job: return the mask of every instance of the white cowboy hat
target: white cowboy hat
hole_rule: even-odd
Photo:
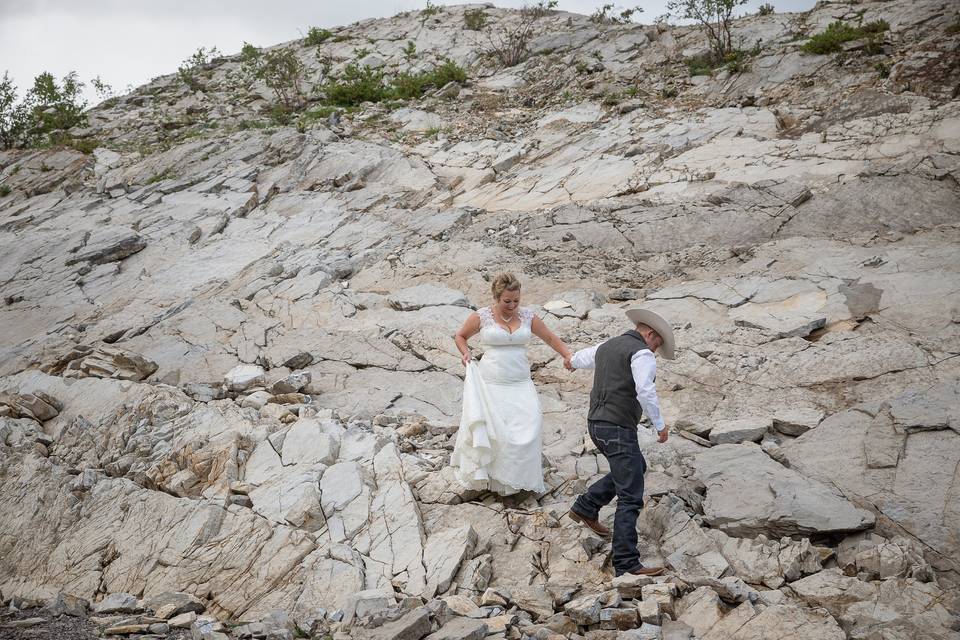
[[[673,360],[675,357],[675,341],[671,325],[662,317],[656,313],[646,309],[634,308],[626,311],[626,316],[635,324],[643,324],[648,326],[656,332],[662,338],[663,342],[662,346],[658,349],[658,353],[667,360]]]

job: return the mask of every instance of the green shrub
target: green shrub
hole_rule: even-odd
[[[310,27],[305,40],[305,44],[309,46],[318,46],[322,44],[332,37],[333,37],[333,33],[331,31],[317,27]]]
[[[483,29],[487,22],[488,15],[480,8],[476,9],[467,9],[464,14],[464,27],[468,30],[479,31]]]
[[[406,72],[398,74],[391,83],[391,93],[393,97],[401,99],[413,99],[421,97],[429,87],[440,89],[450,82],[464,83],[467,78],[465,70],[454,62],[447,59],[444,63],[430,71],[414,74]]]
[[[666,7],[669,15],[695,21],[701,30],[706,35],[713,53],[718,60],[722,60],[730,51],[734,50],[732,37],[731,26],[734,11],[740,6],[746,4],[747,0],[668,0]]]
[[[602,5],[593,12],[589,18],[590,21],[596,24],[626,24],[631,21],[634,14],[642,12],[642,8],[638,7],[630,9],[619,9],[612,3]]]
[[[534,19],[538,19],[549,15],[558,5],[558,0],[538,0],[534,5],[526,5],[522,7],[521,11],[529,17]]]
[[[615,92],[611,92],[604,95],[600,103],[605,106],[613,106],[617,105],[622,101],[622,97],[620,93]]]
[[[465,70],[454,62],[448,59],[444,63],[437,67],[430,73],[431,77],[431,83],[438,88],[442,87],[450,82],[464,83],[467,79],[467,75]]]
[[[328,102],[336,105],[345,106],[357,105],[366,102],[378,102],[388,97],[389,92],[384,83],[383,72],[366,66],[361,67],[354,62],[346,66],[341,76],[337,79],[328,83],[323,89]]]
[[[56,142],[56,144],[61,144],[87,155],[92,154],[94,150],[100,146],[100,141],[92,138],[77,138],[65,136]]]
[[[248,85],[254,80],[263,81],[273,92],[276,99],[276,105],[288,111],[294,110],[302,106],[305,100],[302,86],[305,78],[305,67],[292,49],[288,48],[275,49],[265,52],[248,43],[244,43],[241,53],[240,83]]]
[[[701,54],[687,59],[686,62],[690,76],[707,75],[712,75],[713,70],[718,66],[712,54]]]
[[[882,61],[875,63],[874,67],[877,72],[881,78],[888,78],[890,73],[891,68],[889,63]]]
[[[872,21],[861,26],[861,30],[866,34],[878,34],[889,30],[890,26],[888,22],[883,19]]]
[[[197,78],[198,72],[213,59],[221,54],[215,46],[209,49],[201,47],[182,63],[178,69],[178,74],[182,81],[193,91],[199,90],[201,86]]]
[[[724,66],[727,71],[731,73],[741,73],[750,69],[749,59],[752,53],[739,49],[735,49],[727,54],[724,59]]]
[[[763,16],[770,15],[774,13],[775,9],[773,5],[769,3],[765,3],[758,8],[758,15]]]
[[[464,83],[468,77],[464,69],[451,60],[447,60],[430,71],[418,73],[404,72],[397,74],[388,84],[382,71],[352,63],[346,66],[342,74],[328,83],[323,88],[327,102],[333,105],[348,107],[366,102],[380,102],[390,99],[410,100],[422,97],[428,88],[441,88],[450,82]]]
[[[877,20],[862,26],[855,26],[839,21],[832,22],[824,32],[813,36],[800,48],[804,53],[813,54],[829,54],[841,51],[843,43],[863,38],[868,38],[879,34],[889,29],[889,24],[884,20]]]
[[[429,0],[427,0],[425,8],[421,10],[420,14],[422,18],[428,18],[437,15],[443,11],[442,7],[434,4]]]
[[[749,62],[750,58],[759,54],[761,50],[759,44],[751,50],[735,49],[730,51],[722,58],[718,58],[714,53],[704,54],[688,58],[686,62],[690,76],[703,75],[710,75],[718,68],[723,67],[731,73],[741,73],[749,69]]]
[[[0,185],[0,197],[4,197],[8,196],[11,192],[12,190],[10,186],[3,184],[5,185]]]
[[[414,99],[422,96],[427,85],[426,74],[414,74],[407,72],[402,72],[395,77],[392,83],[392,95],[401,99]]]
[[[87,104],[81,94],[84,84],[78,80],[75,72],[68,73],[59,83],[50,73],[44,72],[36,77],[33,86],[18,104],[16,88],[6,72],[0,84],[0,148],[60,145],[66,137],[65,131],[73,127],[83,125],[86,121],[84,110]]]
[[[402,52],[405,58],[409,61],[416,57],[416,42],[408,40],[407,45],[403,48]]]
[[[946,32],[951,35],[960,33],[960,15],[958,15],[955,20],[952,24],[948,25]]]

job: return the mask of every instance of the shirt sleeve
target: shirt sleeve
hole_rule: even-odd
[[[599,345],[576,351],[571,359],[572,366],[576,369],[595,369],[595,358],[596,352],[600,345]]]
[[[637,398],[645,414],[649,417],[657,432],[662,431],[665,427],[664,421],[662,417],[655,385],[656,367],[656,361],[653,352],[644,349],[635,353],[631,360],[631,368],[636,388]]]

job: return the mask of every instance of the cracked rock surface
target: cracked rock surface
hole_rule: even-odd
[[[291,41],[314,83],[346,66],[363,42],[369,63],[391,74],[450,58],[467,69],[469,80],[402,105],[369,103],[326,119],[282,126],[266,119],[271,92],[263,85],[237,99],[228,86],[238,55],[210,62],[193,92],[174,73],[92,109],[85,131],[102,143],[91,155],[52,149],[0,153],[0,316],[0,639],[31,632],[198,638],[616,638],[949,640],[960,637],[960,113],[954,16],[941,1],[822,3],[808,13],[745,17],[734,23],[734,39],[764,44],[741,72],[689,77],[684,59],[707,50],[704,35],[688,27],[598,24],[581,15],[550,11],[532,21],[531,56],[513,68],[496,68],[464,21],[468,5],[404,14],[340,28],[317,49]],[[585,434],[590,372],[567,373],[551,350],[536,342],[529,355],[543,413],[545,494],[499,497],[458,487],[448,463],[458,425],[463,369],[451,336],[473,309],[489,304],[488,280],[505,269],[522,280],[524,302],[574,349],[625,331],[624,309],[641,304],[672,320],[678,359],[659,363],[657,386],[672,437],[661,446],[642,428],[647,494],[639,523],[641,560],[670,567],[663,577],[612,577],[609,543],[564,516],[574,498],[609,468]],[[856,19],[888,21],[880,54],[854,49],[840,57],[801,54],[804,37]],[[487,6],[489,30],[518,25],[523,13]]]

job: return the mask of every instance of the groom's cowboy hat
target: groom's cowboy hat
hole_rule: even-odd
[[[635,324],[643,324],[648,326],[656,332],[662,338],[663,344],[657,351],[667,360],[673,360],[675,356],[675,342],[672,327],[665,319],[656,313],[646,309],[634,308],[626,311],[626,316]]]

